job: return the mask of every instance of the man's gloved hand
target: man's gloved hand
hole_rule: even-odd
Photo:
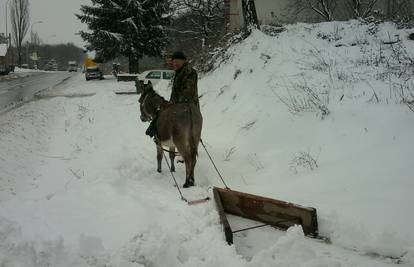
[[[152,121],[151,122],[145,133],[147,135],[151,137],[151,138],[155,136],[156,135],[155,122],[154,120]]]

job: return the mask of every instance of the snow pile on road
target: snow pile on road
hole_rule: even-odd
[[[54,71],[48,71],[36,69],[23,68],[15,67],[14,72],[15,73],[26,73],[41,72],[56,72]]]
[[[113,94],[118,85],[114,79],[86,82],[80,74],[56,88],[43,93],[40,98],[0,115],[0,265],[7,266],[342,266],[388,266],[394,262],[406,267],[414,265],[414,242],[410,222],[414,219],[410,205],[414,200],[410,165],[413,148],[414,114],[402,100],[413,92],[413,70],[407,60],[414,57],[414,45],[405,38],[409,30],[397,30],[393,24],[367,24],[353,22],[287,25],[287,30],[274,38],[258,32],[229,49],[227,61],[199,81],[199,88],[204,119],[203,139],[232,189],[279,199],[317,208],[321,234],[331,239],[332,245],[305,238],[300,227],[294,227],[285,232],[267,228],[235,234],[235,245],[227,246],[213,202],[190,207],[182,203],[164,164],[162,174],[156,173],[155,146],[144,133],[147,125],[139,121],[138,96]],[[182,190],[186,198],[195,199],[212,194],[207,188],[214,185],[222,186],[201,146],[196,171],[196,188]],[[181,185],[184,181],[184,167],[179,164],[176,175]],[[170,89],[160,85],[157,89],[167,98]]]

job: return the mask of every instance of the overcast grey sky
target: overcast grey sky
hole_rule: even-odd
[[[85,30],[86,26],[77,19],[74,14],[79,13],[79,9],[82,4],[87,5],[91,4],[91,0],[29,0],[30,6],[30,18],[34,31],[38,32],[43,42],[52,43],[50,44],[73,42],[78,46],[83,47],[84,43],[78,35],[74,34],[82,29]],[[7,0],[0,0],[0,32],[5,32],[5,7]],[[8,30],[10,33],[10,20],[8,23]],[[37,23],[33,25],[36,21],[43,21],[43,23]]]

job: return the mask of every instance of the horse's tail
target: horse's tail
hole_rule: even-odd
[[[198,144],[199,140],[197,141],[195,140],[195,136],[198,134],[195,132],[194,125],[196,124],[194,115],[193,110],[194,105],[190,105],[189,107],[190,123],[190,150],[193,155],[198,156]]]

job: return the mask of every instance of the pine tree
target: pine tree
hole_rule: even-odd
[[[82,5],[81,10],[82,14],[76,16],[84,23],[88,24],[89,32],[81,31],[80,34],[83,39],[88,42],[87,50],[96,50],[97,54],[97,59],[104,62],[114,58],[117,56],[122,55],[129,59],[129,66],[130,72],[138,72],[138,62],[144,55],[153,56],[160,56],[167,43],[167,36],[164,26],[168,21],[168,0],[92,0],[92,6],[88,6]]]

